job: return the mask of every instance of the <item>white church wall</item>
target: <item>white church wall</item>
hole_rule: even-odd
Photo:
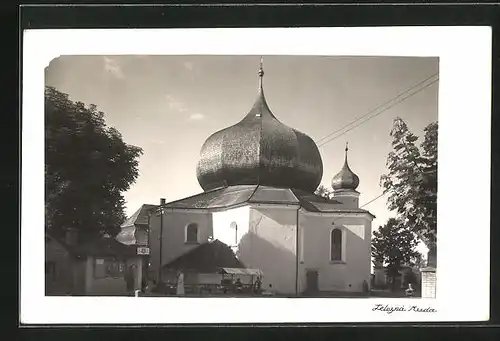
[[[340,193],[336,193],[333,199],[340,202],[342,204],[339,204],[339,209],[352,209],[359,208],[359,194],[355,192],[342,192]]]
[[[249,228],[250,210],[249,206],[240,207],[219,212],[215,212],[212,214],[213,224],[213,238],[218,240],[235,249],[241,239],[241,237],[247,233]]]
[[[168,264],[176,258],[198,246],[200,244],[207,242],[212,233],[212,220],[211,213],[191,210],[182,211],[178,210],[174,211],[170,210],[165,212],[163,216],[162,249],[162,265]],[[150,252],[151,256],[150,258],[151,268],[158,269],[161,227],[160,217],[152,216],[150,222],[149,243],[151,250]],[[188,225],[193,223],[198,225],[198,244],[194,243],[186,243],[186,229]]]
[[[210,213],[205,213],[194,211],[174,211],[172,212],[166,212],[164,217],[163,244],[162,246],[163,250],[162,254],[163,264],[167,264],[183,254],[208,241],[209,237],[212,236],[212,218]],[[198,234],[197,243],[186,243],[186,229],[189,224],[197,224],[198,230]]]
[[[296,266],[297,262],[296,237],[296,207],[268,207],[255,205],[251,207],[250,212],[249,230],[240,240],[237,253],[242,262],[249,268],[256,268],[262,270],[264,274],[262,283],[264,289],[270,289],[268,284],[272,285],[272,290],[278,293],[285,294],[295,294],[296,290]]]
[[[306,272],[309,269],[318,271],[318,287],[320,291],[342,291],[361,292],[363,288],[363,280],[370,284],[371,266],[371,221],[364,217],[339,217],[339,215],[313,214],[303,212],[300,216],[300,229],[304,229],[300,234],[304,239],[298,243],[305,246],[299,267],[299,291],[305,290],[307,286]],[[331,232],[333,228],[340,228],[342,232],[342,261],[331,261]]]

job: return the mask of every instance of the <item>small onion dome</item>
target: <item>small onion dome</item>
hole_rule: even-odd
[[[197,180],[205,192],[217,188],[238,185],[261,185],[282,188],[292,188],[301,189],[311,193],[315,191],[321,180],[323,172],[322,160],[317,145],[310,137],[281,123],[273,114],[269,108],[264,95],[262,84],[263,73],[262,62],[259,71],[259,91],[258,96],[251,110],[241,121],[234,125],[214,133],[206,140],[201,149],[199,161],[197,165]]]
[[[335,190],[356,190],[359,184],[359,178],[349,167],[347,157],[348,147],[346,143],[345,156],[345,161],[343,166],[339,173],[338,173],[333,177],[331,186]]]

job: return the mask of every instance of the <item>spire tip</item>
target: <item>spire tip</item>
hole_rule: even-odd
[[[263,58],[261,55],[260,60],[260,65],[258,73],[259,77],[259,90],[262,91],[262,79],[264,75],[263,64]]]

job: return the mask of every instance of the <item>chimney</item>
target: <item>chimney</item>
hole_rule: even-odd
[[[75,246],[78,242],[78,230],[73,228],[69,228],[67,229],[66,230],[65,241],[67,245],[71,246]]]
[[[165,198],[161,198],[160,201],[160,205],[165,205],[166,201],[166,199]]]

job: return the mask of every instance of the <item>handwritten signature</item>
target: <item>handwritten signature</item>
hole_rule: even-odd
[[[407,306],[399,305],[393,306],[389,305],[377,304],[372,308],[372,311],[377,311],[384,312],[388,314],[390,314],[394,312],[415,312],[432,313],[436,313],[437,311],[436,309],[429,307],[420,307],[416,305],[411,305]]]

